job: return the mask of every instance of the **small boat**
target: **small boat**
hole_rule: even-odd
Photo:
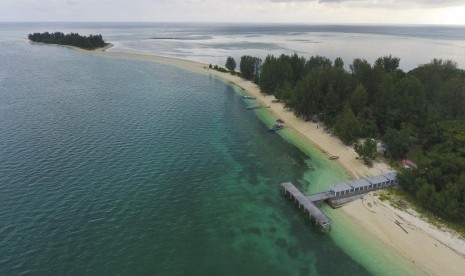
[[[259,109],[263,107],[259,105],[254,105],[256,106],[249,106],[245,108],[251,110],[254,109]]]
[[[257,99],[255,97],[246,95],[241,96],[242,99]]]
[[[331,160],[336,160],[340,157],[338,156],[333,156],[335,155],[331,156],[328,158]]]
[[[277,123],[279,124],[275,124],[269,127],[269,131],[271,132],[275,132],[279,130],[284,128],[284,125]]]

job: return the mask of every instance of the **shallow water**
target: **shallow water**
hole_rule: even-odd
[[[359,225],[349,217],[342,211],[337,209],[332,209],[325,204],[320,207],[323,211],[331,220],[332,226],[331,230],[328,234],[331,238],[341,249],[352,257],[357,262],[361,264],[373,275],[420,275],[424,273],[407,260],[394,251]],[[300,185],[300,189],[307,194],[315,193],[327,190],[330,183],[337,183],[348,178],[342,169],[333,161],[328,160],[327,156],[307,142],[300,134],[288,129],[279,132],[280,136],[303,152],[307,155],[312,157],[312,162],[309,163],[310,169],[304,173],[304,177],[305,181]],[[276,119],[267,109],[262,109],[257,111],[259,117],[270,125]]]

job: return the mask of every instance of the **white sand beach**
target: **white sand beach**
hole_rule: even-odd
[[[441,230],[422,220],[419,215],[412,211],[401,211],[380,200],[371,193],[363,198],[350,203],[339,209],[350,217],[359,225],[366,229],[367,234],[372,235],[397,252],[428,275],[465,275],[465,241],[447,230]],[[364,165],[362,161],[356,159],[357,155],[353,149],[345,145],[338,139],[327,134],[316,123],[306,122],[296,117],[291,111],[284,109],[283,104],[271,102],[275,97],[261,94],[258,86],[237,76],[208,69],[208,65],[187,60],[150,55],[97,50],[90,53],[106,56],[150,61],[169,65],[217,77],[234,84],[247,91],[252,96],[256,97],[261,104],[270,106],[269,110],[284,121],[287,127],[291,128],[304,137],[311,143],[329,156],[334,155],[339,156],[338,163],[354,178],[366,177],[388,172],[393,170],[386,164],[377,162],[371,169]]]
[[[339,209],[343,211],[369,233],[374,235],[386,245],[394,250],[428,275],[465,275],[465,240],[461,239],[447,230],[441,230],[421,219],[417,213],[410,209],[403,211],[395,208],[386,202],[380,201],[378,197],[371,192],[361,199],[350,203]]]

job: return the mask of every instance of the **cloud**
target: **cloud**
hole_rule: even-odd
[[[275,2],[314,2],[317,0],[270,0],[268,1]]]
[[[308,23],[379,23],[434,24],[465,24],[465,0],[316,0],[96,0],[0,0],[1,21],[133,21],[228,22],[285,22]]]
[[[344,3],[353,4],[361,4],[366,7],[397,7],[408,6],[431,7],[447,7],[459,5],[463,5],[464,1],[462,0],[270,0],[268,1],[279,3],[305,2],[317,2],[321,4],[340,4]]]

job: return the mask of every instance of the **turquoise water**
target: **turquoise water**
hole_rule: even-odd
[[[331,275],[371,275],[366,268],[346,253],[330,236],[313,232],[311,224],[298,213],[295,206],[280,194],[279,184],[284,181],[292,181],[310,190],[319,185],[331,169],[325,173],[321,159],[307,155],[278,136],[267,133],[267,126],[254,113],[245,110],[245,104],[231,87],[216,79],[157,64],[87,55],[61,47],[33,45],[15,41],[2,41],[0,45],[0,255],[0,275]],[[344,176],[338,169],[337,178]]]
[[[338,247],[349,255],[374,275],[421,275],[425,274],[395,251],[368,232],[360,225],[338,209],[332,209],[326,205],[319,206],[326,215],[330,217],[332,225],[331,231],[328,234]],[[334,161],[330,161],[326,155],[311,145],[299,134],[289,129],[285,129],[279,132],[279,133],[285,140],[298,148],[308,156],[311,156],[311,162],[308,162],[309,168],[304,174],[304,183],[300,185],[300,189],[305,193],[310,194],[328,190],[328,183],[336,183],[348,178],[341,168]],[[256,112],[260,118],[269,125],[277,119],[264,108]]]

